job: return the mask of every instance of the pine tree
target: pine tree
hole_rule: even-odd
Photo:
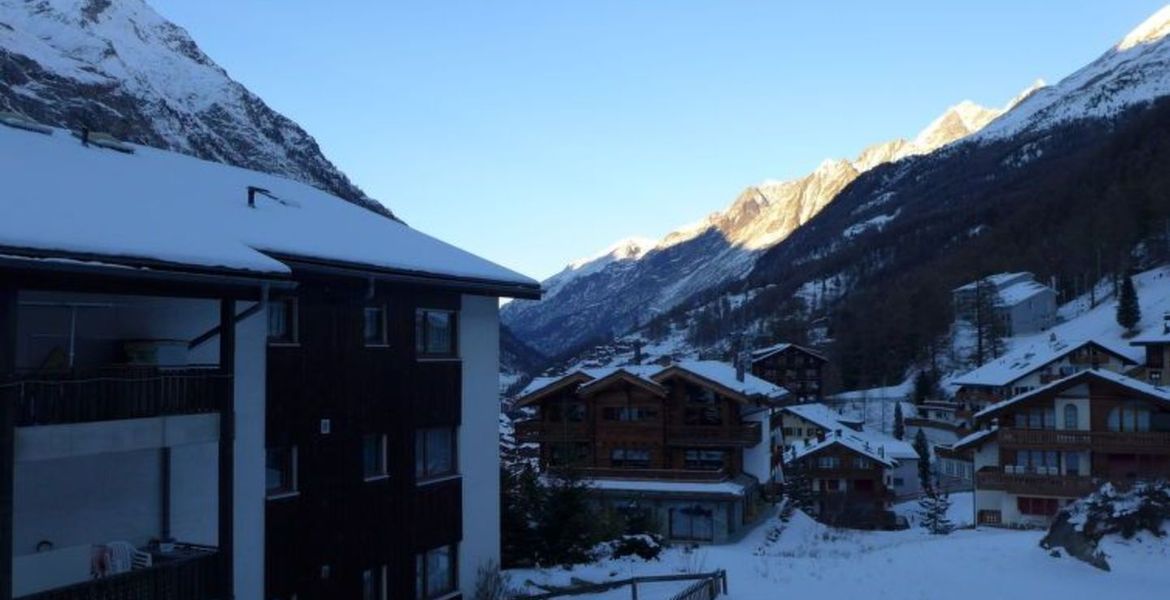
[[[904,419],[901,402],[897,402],[895,406],[894,416],[893,435],[896,440],[903,440],[905,436],[905,428]]]
[[[931,477],[931,457],[929,445],[923,430],[920,428],[917,432],[914,439],[913,446],[919,457],[918,464],[918,474],[922,489],[929,493],[933,489]]]
[[[947,515],[951,504],[948,493],[936,491],[932,486],[919,500],[919,510],[922,526],[935,535],[946,535],[952,532],[954,527]]]
[[[983,279],[976,284],[973,311],[973,322],[976,345],[974,359],[977,365],[982,365],[1001,354],[1003,350],[1003,339],[1007,334],[1005,325],[1001,318],[1003,303],[995,286],[989,279]]]
[[[1117,323],[1123,327],[1127,332],[1133,332],[1141,319],[1140,308],[1135,287],[1130,277],[1124,277],[1121,286],[1116,316]]]
[[[784,491],[789,501],[789,506],[807,513],[811,511],[814,503],[811,479],[809,475],[807,465],[802,461],[794,460],[785,466],[785,476]]]
[[[591,562],[591,550],[598,541],[595,512],[589,504],[589,488],[574,469],[563,469],[547,473],[541,504],[536,511],[535,525],[538,553],[537,562],[544,565],[567,565]]]
[[[501,562],[505,568],[535,565],[538,540],[536,528],[539,510],[544,504],[543,489],[539,481],[539,476],[531,465],[524,463],[510,467],[502,465],[500,474],[501,482]]]

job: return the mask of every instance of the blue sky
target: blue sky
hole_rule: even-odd
[[[744,187],[762,180],[799,177],[827,157],[848,157],[874,142],[913,135],[947,107],[967,98],[985,105],[1001,105],[1040,76],[1052,83],[1098,56],[1160,7],[1166,0],[985,0],[981,2],[887,1],[798,2],[657,0],[466,1],[150,0],[162,14],[188,29],[206,52],[237,79],[314,135],[327,155],[361,187],[419,229],[536,277],[547,277],[568,262],[630,235],[657,237],[729,204]]]

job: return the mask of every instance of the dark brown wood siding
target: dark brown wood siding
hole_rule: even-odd
[[[298,450],[298,496],[267,501],[267,597],[285,597],[296,592],[299,598],[359,598],[361,571],[387,564],[390,597],[414,596],[414,555],[421,550],[460,541],[462,529],[461,482],[458,478],[417,486],[414,473],[415,431],[422,427],[457,427],[461,424],[462,368],[458,360],[416,360],[414,348],[415,314],[418,308],[460,309],[460,296],[449,293],[433,293],[419,288],[379,286],[370,300],[365,282],[304,278],[297,292],[299,334],[296,346],[270,346],[268,353],[267,441],[270,447],[295,445]],[[387,434],[387,479],[364,481],[362,467],[362,435]],[[377,304],[387,307],[387,347],[367,347],[363,340],[363,308]],[[322,419],[329,419],[329,434],[321,433]]]

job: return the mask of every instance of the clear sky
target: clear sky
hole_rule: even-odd
[[[466,0],[149,0],[160,12],[188,30],[207,53],[237,79],[314,135],[327,155],[360,186],[415,227],[535,277],[547,277],[569,262],[631,235],[657,237],[727,206],[744,187],[762,180],[800,177],[826,157],[849,157],[873,142],[913,135],[947,107],[964,99],[1000,106],[1038,77],[1054,82],[1104,52],[1167,0],[985,0],[978,2],[923,0],[793,2],[752,0]]]

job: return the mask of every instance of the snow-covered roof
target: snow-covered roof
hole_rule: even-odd
[[[1004,306],[1014,306],[1044,293],[1050,293],[1053,291],[1049,287],[1034,281],[1025,281],[1013,284],[999,291],[999,296]]]
[[[978,420],[990,417],[1007,407],[1026,400],[1042,395],[1055,389],[1062,389],[1082,382],[1088,379],[1097,379],[1111,382],[1120,385],[1154,400],[1170,404],[1170,389],[1155,386],[1145,382],[1113,371],[1102,369],[1091,369],[1074,374],[1013,397],[988,406],[974,415],[974,419]]]
[[[806,347],[790,343],[781,343],[772,346],[752,351],[751,356],[753,362],[759,361],[790,348],[794,348],[823,360],[827,360],[825,356],[819,352]]]
[[[678,368],[713,382],[724,387],[749,397],[760,396],[771,399],[777,399],[788,395],[788,391],[784,388],[771,383],[753,375],[749,372],[745,372],[742,382],[738,378],[737,368],[729,364],[717,361],[683,360],[665,368],[653,376],[654,380],[661,380],[671,368]]]
[[[695,482],[621,479],[591,479],[584,480],[589,487],[600,490],[613,491],[702,494],[744,496],[746,486],[733,480],[728,480],[716,482]]]
[[[1115,355],[1124,362],[1133,362],[1126,354],[1126,349],[1113,347],[1112,343],[1093,340],[1077,341],[1053,340],[1041,340],[1018,348],[992,361],[953,380],[954,385],[992,386],[997,387],[1006,386],[1087,345],[1095,345]]]
[[[536,281],[310,186],[284,178],[139,145],[131,155],[82,144],[65,130],[48,135],[0,126],[0,154],[3,160],[4,217],[0,220],[0,246],[7,254],[87,259],[120,264],[159,264],[196,270],[233,271],[264,275],[285,275],[291,271],[284,257],[371,270],[500,284],[530,295],[540,288]],[[247,187],[264,188],[280,201],[257,194],[254,209],[247,205]]]
[[[891,455],[884,445],[876,445],[865,439],[845,433],[839,436],[834,434],[828,435],[823,440],[807,445],[799,445],[786,452],[785,461],[799,460],[835,445],[840,445],[852,451],[865,456],[889,467],[897,467],[897,458]],[[916,452],[912,458],[917,458]]]
[[[974,291],[981,282],[989,283],[999,289],[1018,280],[1034,280],[1034,275],[1029,272],[1006,272],[991,275],[955,288],[954,292]]]
[[[995,428],[982,430],[973,432],[955,442],[951,447],[956,451],[965,449],[969,447],[976,447],[987,441],[999,431]]]
[[[842,428],[849,429],[848,425],[855,425],[864,423],[864,419],[849,417],[821,403],[809,403],[784,406],[781,410],[791,413],[824,429],[830,431]]]
[[[1154,344],[1163,344],[1170,343],[1170,314],[1164,323],[1156,325],[1147,329],[1131,339],[1131,344],[1135,345]]]

